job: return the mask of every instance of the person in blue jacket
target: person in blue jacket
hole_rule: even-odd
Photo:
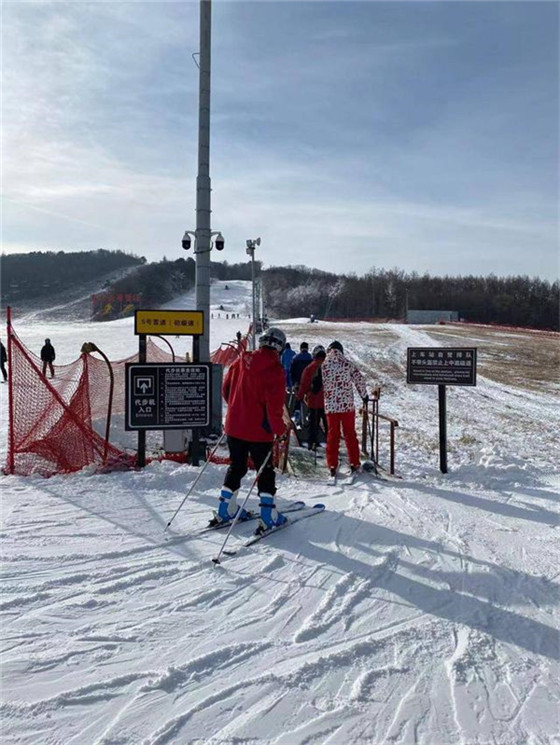
[[[295,351],[291,349],[290,343],[287,342],[281,356],[281,363],[283,368],[285,372],[286,382],[286,387],[290,392],[292,387],[291,370],[291,364],[293,359],[296,355]]]

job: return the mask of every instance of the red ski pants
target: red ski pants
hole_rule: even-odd
[[[339,449],[341,433],[341,428],[343,433],[348,455],[349,465],[359,467],[360,463],[360,455],[358,439],[356,434],[355,425],[355,410],[351,411],[338,413],[327,413],[328,430],[326,454],[327,464],[328,468],[338,468],[339,456]]]

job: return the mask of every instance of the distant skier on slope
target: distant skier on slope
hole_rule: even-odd
[[[43,363],[42,370],[43,375],[46,376],[47,366],[50,373],[50,377],[54,379],[55,375],[53,364],[55,357],[55,350],[49,338],[47,338],[43,347],[41,348],[40,357]]]
[[[312,355],[313,361],[303,371],[297,396],[299,401],[304,400],[309,410],[309,423],[308,446],[310,450],[316,449],[319,443],[318,436],[320,423],[323,422],[324,432],[328,435],[328,425],[324,408],[325,404],[322,377],[322,365],[326,357],[326,352],[323,346],[317,345],[313,350]]]
[[[5,365],[7,361],[7,353],[4,345],[0,340],[0,367],[2,374],[4,383],[7,381],[8,376]]]
[[[354,363],[349,360],[344,356],[342,343],[334,340],[328,347],[326,358],[322,366],[322,374],[326,414],[328,427],[326,458],[332,480],[335,481],[339,462],[340,429],[342,429],[346,445],[351,472],[356,473],[360,467],[360,451],[355,426],[354,386],[363,400],[367,400],[367,392],[365,379]]]
[[[237,495],[241,480],[247,472],[247,457],[251,456],[257,472],[271,452],[274,436],[284,436],[286,425],[283,418],[285,396],[285,375],[279,359],[285,344],[285,334],[278,328],[270,327],[258,340],[259,348],[255,351],[242,354],[231,365],[223,383],[222,394],[228,405],[225,427],[231,462],[226,474],[219,499],[218,520],[226,522],[234,519],[237,513]],[[260,518],[267,528],[283,524],[287,520],[276,508],[274,497],[276,490],[274,469],[270,457],[259,478],[258,491],[260,498]],[[238,519],[243,520],[250,516],[245,509]]]

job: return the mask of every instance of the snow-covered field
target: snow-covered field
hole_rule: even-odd
[[[171,462],[153,463],[141,472],[38,478],[2,477],[2,742],[23,745],[334,745],[391,743],[433,745],[539,745],[559,743],[558,528],[559,477],[558,460],[559,403],[558,338],[480,328],[318,323],[295,319],[278,322],[295,345],[340,340],[371,383],[382,382],[381,412],[397,419],[397,470],[403,479],[383,482],[363,473],[354,487],[326,487],[323,461],[310,476],[279,476],[279,503],[296,498],[327,503],[326,513],[302,522],[214,566],[211,561],[224,541],[223,532],[198,535],[214,508],[225,467],[210,464],[167,535],[163,529],[200,470]],[[438,471],[437,388],[405,385],[405,347],[441,344],[479,347],[478,387],[448,389],[449,475]],[[37,316],[16,322],[17,334],[36,352],[47,335],[54,341],[61,364],[77,358],[82,341],[95,341],[115,360],[136,352],[131,319],[104,324],[44,323]],[[247,282],[213,286],[212,349],[247,328],[250,301]],[[2,459],[6,452],[7,388],[2,385]],[[252,530],[249,524],[236,528],[233,545]]]

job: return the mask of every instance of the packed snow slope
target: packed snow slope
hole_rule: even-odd
[[[381,412],[397,419],[397,480],[382,481],[363,473],[353,487],[328,487],[323,457],[315,464],[295,449],[288,474],[278,478],[278,504],[295,499],[325,503],[328,509],[214,565],[224,532],[200,534],[215,506],[225,467],[210,464],[167,533],[163,530],[201,469],[157,461],[142,471],[35,478],[2,477],[2,741],[19,745],[385,745],[547,745],[560,742],[558,663],[558,460],[559,398],[558,337],[479,328],[317,323],[297,319],[278,322],[294,345],[340,340],[367,376],[369,386],[382,385]],[[449,474],[438,471],[437,388],[405,384],[406,347],[427,345],[478,346],[480,363],[477,388],[448,388]],[[82,341],[94,340],[113,358],[122,358],[137,349],[131,319],[102,325],[33,323],[16,331],[35,351],[46,335],[53,340],[61,363],[75,359]],[[231,296],[219,282],[213,288],[212,348],[246,330],[248,320],[223,317],[249,308],[248,288],[238,284]],[[230,546],[237,547],[252,525],[237,526]],[[6,430],[6,386],[2,386],[3,435]],[[385,432],[381,459],[387,461]]]

